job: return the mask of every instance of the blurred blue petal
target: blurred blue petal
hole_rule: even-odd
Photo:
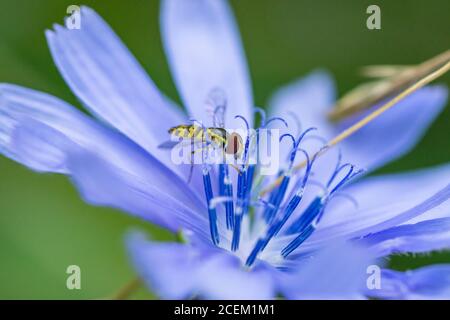
[[[149,154],[127,138],[95,121],[67,103],[48,94],[10,84],[0,84],[0,129],[1,135],[0,144],[5,148],[22,148],[26,146],[20,146],[11,139],[14,135],[14,131],[28,118],[48,126],[62,134],[75,143],[83,148],[97,153],[122,168],[130,171],[137,175],[146,175],[146,172],[152,170],[149,166]],[[52,167],[46,168],[44,164],[39,171],[53,171]],[[33,157],[38,157],[38,153],[30,152],[26,156]],[[24,142],[23,135],[20,143]]]
[[[297,80],[290,84],[283,87],[274,93],[269,102],[269,111],[272,116],[279,116],[286,120],[288,124],[288,132],[297,132],[299,123],[304,130],[310,127],[318,127],[317,135],[329,138],[333,133],[329,124],[326,119],[326,112],[334,105],[336,98],[336,91],[334,81],[332,77],[328,72],[321,70],[317,70],[304,77]],[[287,155],[291,147],[291,145],[282,143],[280,147],[280,154]],[[309,149],[303,145],[302,148]]]
[[[378,211],[371,212],[370,217],[366,217],[362,219],[358,217],[351,221],[324,228],[314,234],[311,238],[309,244],[305,243],[302,250],[311,250],[311,247],[315,247],[319,245],[323,242],[334,238],[343,237],[349,239],[362,237],[374,233],[402,224],[441,205],[448,209],[450,194],[450,184],[449,184],[429,198],[418,204],[402,212],[390,211],[385,209]]]
[[[401,156],[412,149],[445,106],[447,99],[447,89],[442,86],[429,86],[418,91],[401,101],[397,105],[344,141],[339,146],[344,156],[344,160],[369,171],[377,168]],[[315,127],[319,129],[318,134],[326,139],[331,139],[353,123],[356,119],[343,121],[346,123],[334,124],[327,120],[327,114],[334,105],[335,92],[331,77],[322,72],[316,72],[303,79],[297,81],[277,91],[271,100],[270,106],[272,114],[282,115],[288,119],[287,111],[294,112],[304,128]]]
[[[407,224],[387,229],[377,233],[368,236],[358,241],[371,249],[370,250],[375,252],[377,256],[387,256],[391,254],[404,253],[421,253],[430,252],[436,250],[441,250],[450,248],[450,217],[424,221],[414,224]]]
[[[189,210],[184,210],[198,215],[206,211],[204,204],[191,190],[189,186],[160,162],[124,136],[97,123],[69,105],[51,96],[12,85],[0,85],[1,100],[0,105],[0,130],[1,134],[0,151],[9,157],[35,170],[42,172],[55,172],[68,174],[79,183],[85,197],[96,204],[110,205],[132,213],[176,231],[179,227],[189,225],[181,223],[167,223],[167,219],[173,222],[176,213],[170,204],[176,200],[183,203],[182,207],[188,206]],[[72,157],[80,152],[89,155],[91,158]],[[103,177],[115,179],[116,183],[107,183]],[[165,208],[161,199],[165,199],[168,204]],[[137,186],[146,187],[144,191],[137,189]],[[158,208],[152,207],[152,203],[160,204]],[[149,190],[153,190],[152,197],[148,197]],[[167,217],[157,217],[164,212]],[[132,186],[136,189],[124,191]],[[86,180],[81,183],[82,175]],[[139,202],[136,196],[142,196]],[[107,189],[110,194],[103,194]],[[114,193],[116,199],[111,198]]]
[[[154,155],[163,156],[167,154],[156,148],[167,136],[167,131],[170,127],[184,122],[185,118],[180,110],[173,107],[162,95],[140,65],[107,24],[91,8],[83,7],[81,11],[82,27],[78,30],[69,30],[58,25],[54,26],[55,30],[46,32],[48,42],[54,61],[65,80],[72,90],[88,109],[99,118],[116,128]]]
[[[154,168],[155,174],[146,178],[131,174],[107,162],[92,153],[75,150],[68,154],[68,167],[71,173],[71,178],[86,202],[96,205],[114,207],[176,232],[183,228],[189,229],[205,241],[209,241],[208,222],[204,203],[199,201],[183,184],[174,177],[169,175],[165,176],[161,170]]]
[[[27,119],[15,128],[12,135],[13,139],[9,146],[16,159],[37,170],[45,171],[56,168],[53,172],[60,172],[68,174],[77,186],[85,200],[91,204],[114,207],[135,215],[176,232],[181,228],[188,228],[200,236],[209,235],[205,231],[208,227],[206,216],[201,213],[206,211],[204,202],[199,200],[185,184],[172,172],[164,167],[149,156],[141,159],[146,163],[135,163],[139,158],[132,154],[132,147],[128,156],[130,167],[121,167],[115,164],[113,159],[106,158],[101,154],[86,149],[75,143],[59,132],[50,127],[31,119]]]
[[[428,168],[406,172],[368,177],[354,183],[343,189],[343,193],[352,197],[357,203],[356,207],[344,199],[337,199],[330,204],[329,211],[323,220],[322,227],[350,221],[362,219],[368,221],[372,219],[380,221],[380,217],[372,213],[375,211],[390,211],[392,215],[401,210],[405,210],[426,199],[447,185],[450,180],[450,164],[444,164]],[[439,216],[433,216],[434,219]]]
[[[268,299],[274,297],[274,285],[271,272],[264,268],[248,271],[241,268],[240,261],[234,256],[220,249],[209,247],[195,247],[188,244],[168,243],[159,243],[146,241],[141,234],[131,234],[127,241],[131,257],[140,275],[159,296],[165,299],[205,298],[210,299]]]
[[[383,299],[395,299],[428,300],[432,299],[437,300],[450,300],[450,264],[442,264],[440,265],[433,265],[424,267],[414,270],[402,272],[391,270],[382,270],[381,289],[375,290],[368,290],[367,295],[371,297]]]
[[[379,231],[412,221],[418,222],[423,220],[449,216],[450,201],[447,201],[450,195],[450,187],[448,183],[450,179],[450,165],[446,164],[428,169],[405,173],[370,177],[355,183],[342,191],[356,200],[358,207],[354,207],[347,201],[340,199],[333,200],[335,204],[331,204],[318,231],[311,237],[311,241],[315,239],[326,239],[339,236],[356,237]]]
[[[448,95],[448,91],[446,87],[436,85],[423,88],[403,100],[376,120],[364,127],[357,133],[350,137],[342,146],[342,150],[348,160],[353,163],[369,170],[373,170],[386,164],[410,151],[415,146],[425,133],[428,128],[442,111],[446,105]],[[341,130],[347,126],[340,126]],[[378,105],[371,110],[378,108]]]
[[[320,251],[315,255],[311,257],[305,258],[299,262],[298,267],[293,273],[282,277],[282,293],[289,299],[360,299],[364,298],[362,293],[366,285],[367,273],[367,268],[373,264],[375,260],[371,253],[362,247],[349,243],[337,242]]]
[[[225,93],[227,101],[226,126],[230,128],[242,128],[242,123],[233,119],[237,115],[243,115],[251,123],[253,117],[252,113],[253,103],[250,80],[248,74],[247,65],[238,30],[232,13],[226,0],[213,1],[201,0],[186,1],[182,0],[163,0],[161,7],[161,29],[163,42],[171,70],[180,95],[191,116],[207,125],[211,125],[211,115],[205,112],[207,99],[212,90],[219,89]]]
[[[8,143],[1,144],[0,151],[13,160],[20,163],[37,172],[48,172],[68,174],[65,151],[75,145],[61,133],[41,123],[29,118],[26,118],[21,121],[21,124],[15,127],[8,136]]]

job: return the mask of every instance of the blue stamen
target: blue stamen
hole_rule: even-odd
[[[299,219],[293,223],[287,231],[288,234],[299,233],[297,237],[282,250],[282,254],[285,258],[293,251],[301,245],[315,230],[317,225],[321,220],[324,214],[326,205],[335,192],[347,183],[354,177],[362,172],[362,169],[354,173],[354,166],[350,164],[350,168],[348,172],[329,193],[321,197],[316,197]],[[337,168],[329,181],[328,186],[334,180],[337,174],[335,174],[343,169],[347,165],[340,166],[340,158],[336,167]]]
[[[305,136],[310,132],[317,129],[315,128],[309,128],[300,135],[297,140],[290,134],[283,134],[280,138],[280,142],[286,137],[292,138],[293,147],[290,156],[289,162],[289,166],[287,172],[284,176],[279,188],[271,193],[269,202],[273,204],[275,207],[274,209],[270,208],[266,208],[264,215],[267,223],[271,222],[275,216],[284,197],[290,180],[290,176],[293,165],[297,152],[302,150],[298,148],[298,147]],[[309,157],[307,157],[307,161],[309,162]],[[310,165],[307,166],[310,167]],[[309,177],[309,171],[308,174]]]
[[[248,121],[243,116],[239,115],[235,116],[235,119],[239,119],[243,120],[246,126],[247,134],[246,140],[244,148],[244,154],[242,167],[245,167],[247,163],[248,152],[249,148],[250,140],[250,130]]]
[[[226,165],[224,164],[220,164],[219,167],[219,179],[218,183],[219,191],[219,195],[224,196],[225,190],[224,182],[225,176],[225,171],[228,169],[225,169]]]
[[[288,124],[286,120],[280,117],[273,117],[271,118],[267,121],[263,127],[265,128],[266,127],[271,123],[275,121],[280,121],[284,124],[286,128],[288,128]]]
[[[357,176],[364,172],[364,171],[365,170],[361,169],[353,173],[353,170],[351,170],[337,186],[333,188],[333,189],[330,193],[330,194],[334,194],[337,190],[341,188],[352,180]],[[352,168],[353,169],[354,169],[353,165]]]
[[[232,198],[233,196],[233,187],[229,175],[228,164],[219,164],[219,189],[220,195]],[[233,201],[229,202],[225,202],[226,218],[226,223],[227,229],[231,230],[233,228],[234,220],[233,222],[234,210],[234,206]]]
[[[357,172],[353,172],[354,168],[352,164],[349,170],[349,171],[342,180],[338,182],[336,186],[331,190],[326,201],[327,201],[332,197],[333,197],[336,192],[337,191],[349,182],[356,176],[363,172],[365,170],[358,170]],[[322,211],[317,218],[317,222],[315,223],[319,223],[323,216],[324,212],[324,210],[322,210]]]
[[[212,190],[210,174],[208,170],[203,170],[203,181],[205,193],[208,209],[210,228],[211,238],[214,245],[218,245],[219,243],[219,235],[217,225],[217,216],[215,206],[211,206],[211,201],[213,198],[213,192]]]
[[[243,120],[246,126],[247,131],[247,135],[244,150],[243,163],[241,166],[241,171],[238,176],[237,197],[236,209],[234,212],[233,235],[232,239],[231,250],[235,251],[239,248],[239,244],[240,240],[242,219],[245,214],[248,207],[247,201],[248,179],[249,177],[247,171],[247,160],[250,142],[249,125],[248,121],[242,115],[238,115],[234,118]]]
[[[342,186],[352,175],[354,168],[354,166],[349,164],[348,165],[349,169],[347,173],[336,185],[330,192],[330,194],[332,194]],[[341,166],[341,167],[339,171],[341,171],[341,169],[345,168],[345,165]],[[331,185],[329,184],[326,186],[328,187]]]
[[[317,196],[309,205],[306,209],[289,227],[286,231],[287,234],[301,233],[308,225],[312,223],[317,216],[322,212],[324,205],[324,197]]]
[[[313,224],[311,224],[305,229],[292,241],[281,251],[281,255],[285,258],[302,244],[315,230],[315,228]]]
[[[340,148],[338,151],[338,157],[335,168],[332,175],[331,176],[327,183],[327,187],[329,187],[332,182],[333,181],[340,170],[339,168],[341,167],[342,155]]]
[[[268,222],[269,223],[274,217],[279,208],[284,197],[290,180],[290,176],[286,175],[284,175],[284,176],[281,183],[279,187],[272,192],[270,196],[269,203],[273,206],[271,207],[267,207],[263,215],[267,223]]]
[[[246,264],[247,266],[251,266],[256,259],[258,254],[263,251],[272,238],[278,234],[278,233],[286,223],[301,201],[303,196],[304,190],[310,174],[312,166],[316,158],[315,156],[311,162],[310,158],[307,152],[299,148],[299,151],[303,152],[306,158],[307,164],[304,177],[296,184],[295,188],[296,192],[289,202],[285,208],[283,213],[282,218],[275,221],[271,224],[266,234],[265,238],[258,240],[255,246],[247,259]]]
[[[263,127],[265,126],[266,120],[266,114],[265,110],[259,107],[254,107],[254,112],[259,114],[261,118],[261,122],[260,120],[261,125],[259,126]]]
[[[214,245],[218,245],[220,240],[217,225],[217,215],[215,206],[210,204],[213,198],[213,194],[210,175],[209,170],[209,166],[206,161],[207,157],[207,153],[205,149],[202,152],[202,158],[203,168],[202,172],[203,178],[203,182],[205,194],[208,210],[210,229],[211,238]],[[202,137],[202,142],[209,143],[208,138],[205,133]],[[206,134],[207,131],[203,124],[199,122],[203,129]],[[198,121],[193,119],[192,121]]]
[[[244,206],[245,206],[244,211],[246,213],[248,213],[248,211],[251,199],[251,193],[253,182],[254,173],[256,168],[256,165],[252,165],[249,165],[247,172],[247,183],[245,199]]]
[[[287,137],[291,138],[292,142],[292,149],[296,148],[295,147],[295,143],[296,143],[295,137],[292,134],[286,133],[282,135],[281,135],[279,139],[279,140],[281,143],[283,139]]]
[[[258,254],[263,251],[272,238],[278,234],[278,233],[289,218],[302,199],[302,195],[296,194],[289,202],[284,212],[282,219],[271,224],[264,239],[259,239],[252,251],[247,259],[246,263],[247,267],[252,265],[256,259]]]
[[[232,241],[231,250],[236,251],[239,247],[241,226],[242,220],[246,206],[245,201],[246,192],[247,188],[247,171],[245,167],[243,172],[242,170],[238,176],[237,196],[237,200],[236,209],[234,213],[234,224]]]
[[[316,130],[318,129],[314,127],[310,127],[312,128],[309,128],[302,133],[295,142],[294,145],[293,149],[291,153],[290,162],[290,166],[294,165],[293,164],[294,159],[295,161],[295,156],[298,148],[300,144],[303,139],[308,133],[312,131]]]
[[[347,168],[349,168],[350,172],[354,171],[353,170],[353,166],[349,163],[346,163],[342,165],[335,170],[327,183],[327,188],[329,188],[340,172]]]
[[[296,125],[297,133],[298,134],[300,134],[302,130],[302,127],[301,122],[297,115],[293,112],[292,111],[288,111],[287,114],[291,116],[293,119]]]

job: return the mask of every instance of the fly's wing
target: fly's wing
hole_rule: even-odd
[[[158,146],[159,149],[172,149],[176,147],[186,148],[184,147],[199,148],[206,144],[200,140],[197,140],[193,138],[183,138],[185,139],[173,140],[168,140],[164,142],[159,145]]]
[[[188,132],[190,127],[189,125],[178,125],[180,126],[171,127],[168,131],[172,138],[158,145],[158,148],[163,149],[171,149],[178,145],[180,145],[183,141],[187,140],[189,141],[192,139],[185,139],[183,134]]]
[[[225,125],[224,120],[225,122],[225,114],[227,103],[225,92],[219,88],[215,88],[210,92],[208,96],[206,112],[212,117],[213,126],[215,126],[223,128]]]
[[[212,141],[219,146],[224,146],[226,145],[229,134],[228,133],[224,128],[216,127],[211,127],[213,128],[208,128],[208,133]]]
[[[171,149],[175,147],[177,145],[181,143],[182,142],[178,141],[169,140],[164,142],[159,145],[158,146],[159,149]]]

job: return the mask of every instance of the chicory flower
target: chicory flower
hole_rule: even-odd
[[[189,117],[160,91],[106,23],[92,9],[81,8],[81,30],[69,30],[58,24],[46,34],[52,56],[65,81],[93,117],[50,95],[11,84],[0,84],[0,153],[36,171],[65,174],[74,182],[84,199],[91,204],[115,207],[172,231],[184,233],[185,243],[160,243],[145,240],[141,234],[132,234],[127,241],[132,259],[139,273],[152,289],[163,298],[273,298],[278,295],[291,299],[312,298],[449,298],[449,281],[442,281],[450,265],[428,267],[406,274],[386,269],[382,271],[381,289],[371,290],[365,286],[368,268],[376,259],[395,253],[419,253],[448,248],[450,244],[449,185],[450,165],[392,175],[364,177],[358,168],[365,168],[365,174],[403,155],[413,147],[446,104],[447,88],[440,86],[429,86],[416,92],[341,144],[339,152],[331,150],[318,159],[313,156],[321,141],[331,138],[356,119],[333,125],[325,116],[335,101],[335,88],[331,77],[326,71],[317,71],[276,92],[268,105],[271,116],[282,118],[283,139],[280,159],[288,159],[279,174],[283,182],[263,197],[258,196],[261,185],[272,185],[275,177],[260,177],[257,166],[243,166],[238,175],[226,166],[196,168],[192,180],[188,184],[189,166],[172,164],[170,153],[157,147],[167,138],[167,129],[194,119],[211,126],[211,116],[205,110],[205,101],[212,90],[218,88],[225,93],[227,101],[225,121],[227,127],[254,126],[254,113],[260,113],[265,120],[264,112],[254,107],[249,76],[243,50],[232,14],[225,0],[164,0],[161,9],[161,27],[164,45],[175,82]],[[293,165],[306,160],[306,167],[299,171],[293,170]]]

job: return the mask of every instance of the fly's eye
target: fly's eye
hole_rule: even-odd
[[[226,153],[232,155],[237,155],[241,152],[242,148],[242,140],[240,136],[237,133],[233,133],[229,136],[225,150]]]

